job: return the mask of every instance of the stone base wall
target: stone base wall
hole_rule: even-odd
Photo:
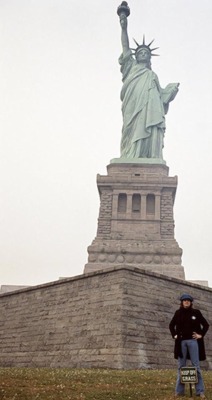
[[[174,342],[170,335],[168,327],[171,318],[178,305],[178,299],[181,293],[188,292],[196,299],[195,306],[201,309],[206,319],[210,322],[212,318],[212,289],[155,273],[152,273],[128,266],[103,270],[17,291],[0,295],[0,366],[31,367],[81,367],[88,368],[95,367],[121,369],[176,368],[176,361],[173,357],[173,350]],[[207,368],[212,369],[212,331],[209,331],[205,338],[207,354],[207,360],[203,365]]]
[[[108,175],[102,176],[97,174],[97,184],[100,197],[100,206],[98,222],[97,235],[88,249],[88,262],[83,269],[85,273],[116,266],[130,266],[148,270],[181,279],[185,278],[184,270],[181,259],[182,251],[174,237],[174,218],[173,211],[175,195],[177,187],[177,177],[168,177],[169,168],[162,164],[132,163],[111,163],[107,168]]]
[[[159,266],[155,264],[151,265],[142,263],[140,267],[139,263],[135,264],[131,263],[132,264],[125,264],[114,262],[113,264],[111,263],[109,267],[113,266],[113,268],[120,267],[126,268],[129,267],[127,266],[141,269],[143,271],[151,272],[155,273],[154,272],[175,278],[180,279],[185,279],[185,276],[184,267],[180,266],[177,266],[172,264],[168,266],[166,265],[159,265]],[[102,269],[104,270],[105,266],[105,262],[99,263],[87,263],[85,267],[86,269],[86,273],[91,272],[95,272]],[[203,284],[201,285],[207,286],[204,282],[202,283],[199,280],[199,284]]]

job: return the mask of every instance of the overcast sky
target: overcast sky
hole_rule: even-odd
[[[116,11],[120,2],[112,0],[0,0],[0,236],[0,284],[18,284],[33,285],[55,280],[59,278],[81,274],[87,259],[87,249],[96,235],[99,201],[96,180],[97,173],[104,175],[111,159],[119,156],[122,121],[120,100],[121,78],[118,61],[121,49],[119,20]],[[131,0],[129,4],[131,11],[128,27],[131,47],[134,38],[141,43],[144,32],[149,43],[154,37],[160,57],[153,57],[152,68],[158,75],[162,88],[171,82],[180,82],[180,91],[170,107],[167,117],[164,157],[170,169],[170,176],[178,175],[178,187],[174,209],[175,219],[175,237],[183,251],[183,263],[187,279],[207,280],[212,287],[212,80],[211,76],[212,66],[212,0]]]

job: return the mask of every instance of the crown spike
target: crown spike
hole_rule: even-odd
[[[139,44],[133,37],[133,39],[137,46],[137,48],[135,49],[132,48],[131,51],[132,49],[135,53],[135,55],[138,50],[139,52],[141,48],[143,48],[148,49],[152,56],[160,56],[157,54],[153,54],[151,53],[159,48],[160,47],[158,47],[151,49],[150,47],[153,42],[154,42],[154,38],[148,45],[145,43],[145,34],[143,34],[143,42],[140,46]]]
[[[138,47],[140,46],[137,41],[133,38],[134,41]]]
[[[148,47],[150,47],[152,43],[153,43],[155,39],[153,39],[148,45]]]

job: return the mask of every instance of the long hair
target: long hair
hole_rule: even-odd
[[[180,308],[184,308],[183,305],[183,299],[180,304]],[[192,301],[189,308],[192,308],[193,307],[193,303]]]

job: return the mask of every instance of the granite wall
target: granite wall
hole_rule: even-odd
[[[195,306],[201,309],[209,324],[212,319],[212,289],[187,282],[182,280],[144,271],[140,269],[127,266],[123,266],[86,274],[0,295],[0,366],[61,367],[97,367],[123,369],[156,368],[176,368],[176,362],[173,357],[173,350],[174,342],[169,333],[168,324],[179,303],[178,299],[181,293],[188,292],[196,299]],[[208,358],[203,366],[212,370],[212,328],[205,338]]]

